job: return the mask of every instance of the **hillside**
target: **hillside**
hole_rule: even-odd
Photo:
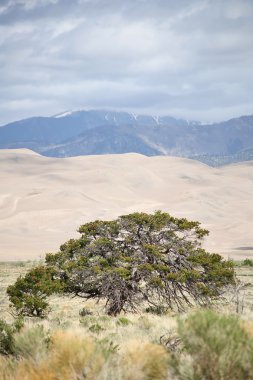
[[[51,117],[35,117],[11,123],[0,128],[0,148],[28,148],[45,156],[54,157],[71,157],[84,155],[130,153],[138,153],[150,156],[165,155],[193,158],[206,163],[211,166],[218,166],[229,163],[250,160],[252,156],[253,142],[253,116],[244,116],[223,122],[205,125],[199,122],[173,118],[169,116],[162,116],[136,115],[131,113],[100,110],[81,110],[73,112],[68,112]]]

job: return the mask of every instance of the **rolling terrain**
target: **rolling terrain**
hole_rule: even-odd
[[[175,216],[198,220],[211,232],[205,243],[205,247],[233,258],[252,257],[253,253],[252,231],[253,227],[253,204],[252,200],[253,184],[253,161],[216,168],[210,167],[197,161],[175,157],[148,157],[138,154],[109,155],[66,158],[47,158],[26,149],[12,150],[0,150],[0,260],[36,259],[43,256],[46,252],[55,252],[60,244],[72,237],[78,236],[76,230],[80,224],[97,218],[109,219],[135,211],[144,211],[149,212],[159,209],[167,211]]]

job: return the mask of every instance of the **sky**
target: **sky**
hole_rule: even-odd
[[[156,115],[167,115],[206,122],[219,121],[246,114],[253,114],[253,0],[68,0],[0,0],[0,125],[16,120],[33,116],[50,116],[67,110],[88,109],[109,109]]]

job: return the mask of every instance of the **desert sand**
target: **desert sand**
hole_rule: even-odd
[[[44,157],[25,149],[19,150],[0,150],[0,260],[22,260],[43,258],[46,252],[56,252],[61,244],[70,238],[78,237],[77,228],[83,223],[96,219],[111,219],[121,215],[136,211],[152,212],[159,209],[167,211],[174,216],[187,218],[200,221],[205,228],[209,229],[210,235],[204,243],[206,249],[235,259],[253,256],[253,161],[217,168],[212,168],[196,161],[174,157],[147,157],[137,154],[90,156],[61,159]]]

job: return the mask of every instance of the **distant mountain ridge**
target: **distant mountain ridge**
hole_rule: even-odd
[[[128,153],[132,152],[139,153],[149,156],[160,155],[169,155],[193,158],[213,166],[217,166],[229,163],[252,159],[253,139],[253,115],[236,118],[224,122],[209,124],[203,124],[197,121],[192,121],[165,116],[136,115],[132,113],[101,110],[80,110],[78,111],[69,111],[50,117],[34,117],[7,124],[0,128],[0,148],[28,148],[45,156],[58,157],[66,157],[96,154]]]

